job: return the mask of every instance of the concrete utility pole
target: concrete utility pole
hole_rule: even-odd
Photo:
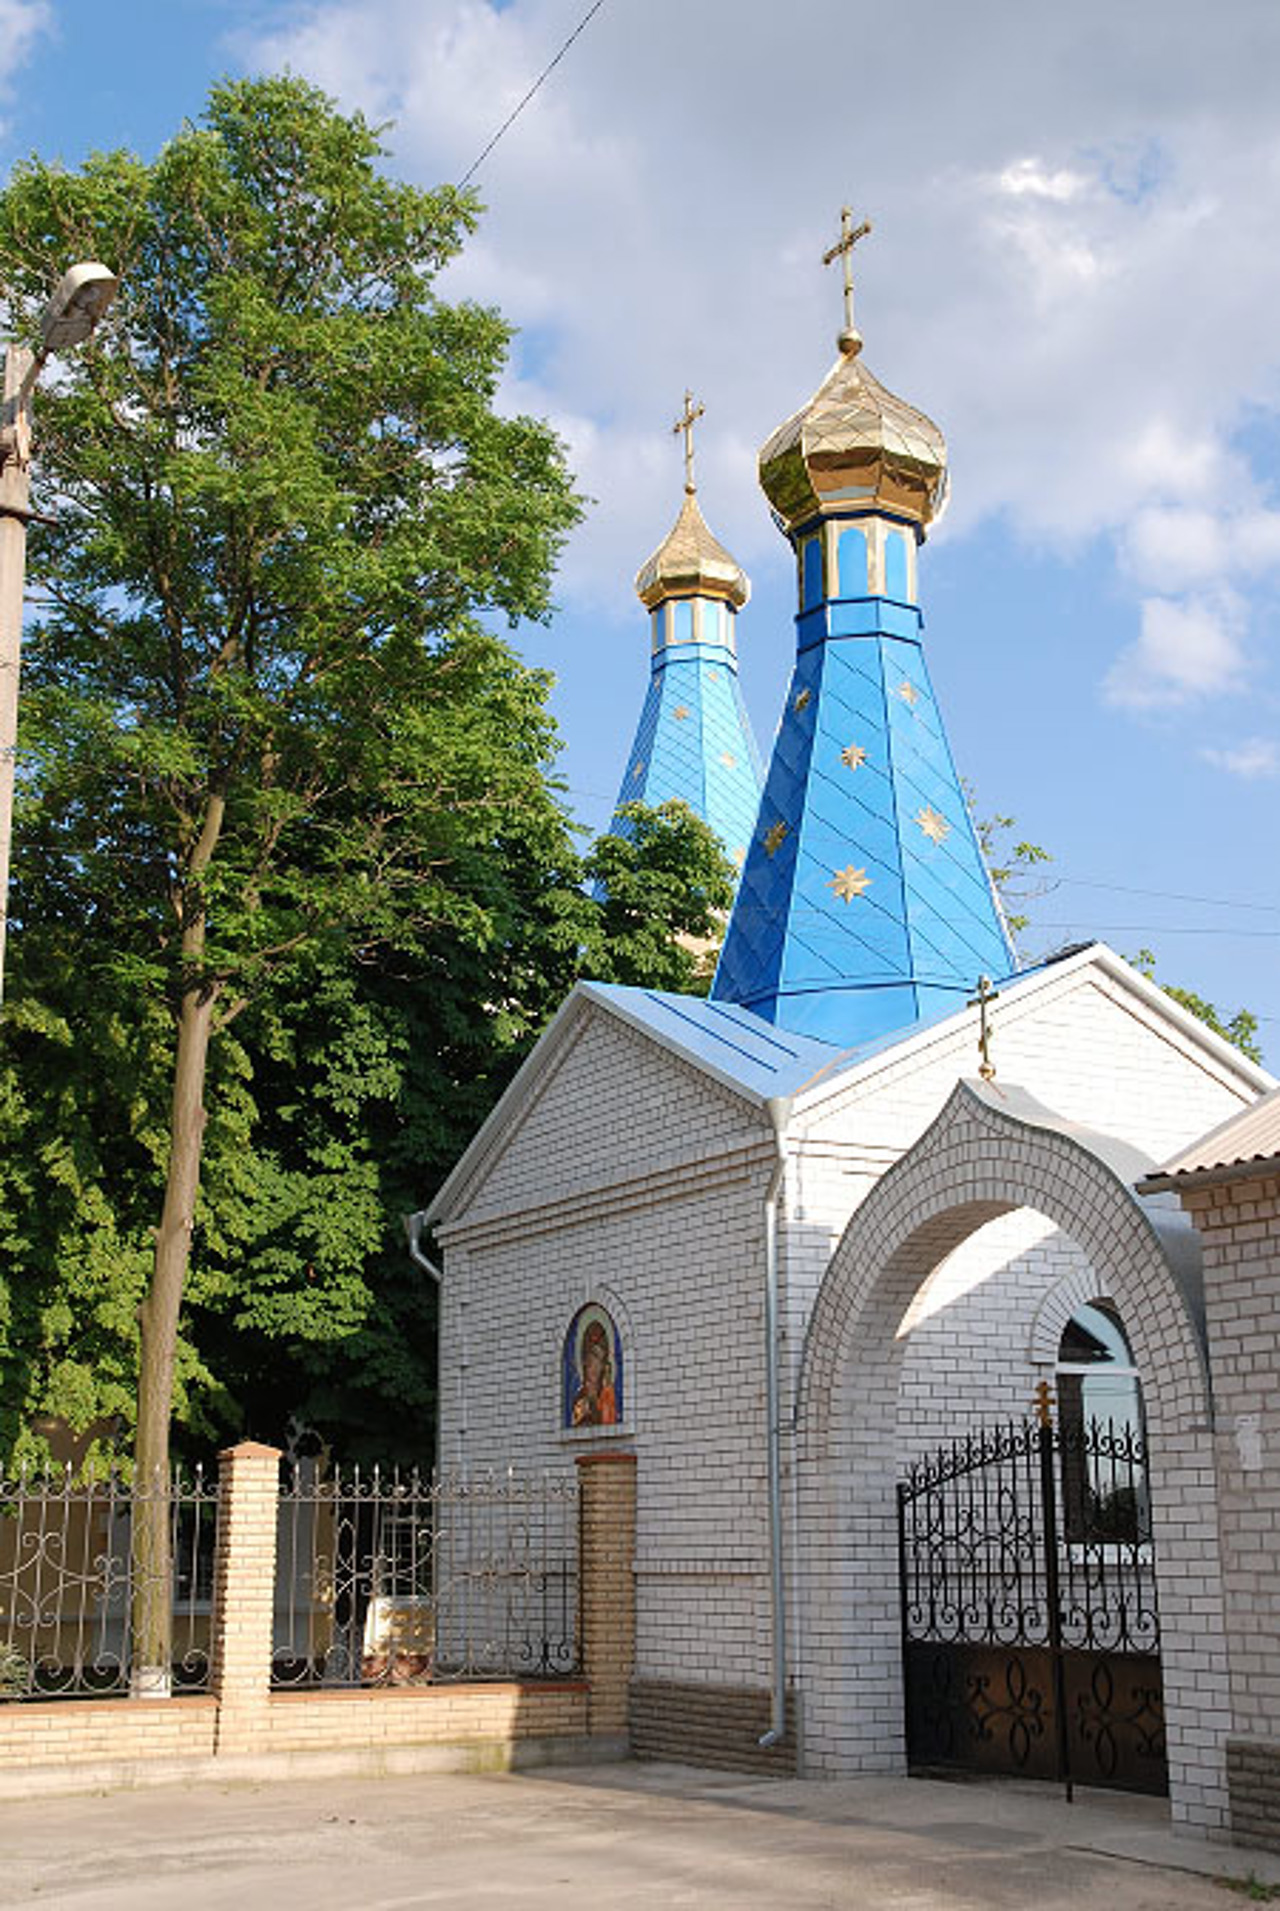
[[[0,1002],[3,998],[14,795],[21,638],[23,622],[27,526],[31,517],[29,502],[31,449],[30,400],[41,370],[51,353],[87,339],[111,302],[119,283],[114,274],[96,261],[74,265],[61,280],[41,319],[42,340],[39,354],[12,344],[5,351],[0,419]]]

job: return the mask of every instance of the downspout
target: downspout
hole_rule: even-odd
[[[440,1287],[443,1279],[442,1269],[428,1258],[421,1248],[421,1239],[426,1226],[426,1210],[405,1214],[403,1220],[410,1255],[414,1262],[426,1272]]]
[[[410,1257],[434,1282],[439,1292],[443,1290],[443,1269],[426,1255],[421,1246],[422,1237],[427,1227],[427,1214],[425,1209],[403,1215],[403,1221]],[[437,1422],[435,1432],[435,1467],[442,1467],[441,1440],[442,1427],[441,1423],[442,1403],[440,1387],[437,1379]],[[462,1425],[460,1432],[465,1433],[465,1391],[461,1391],[460,1398]]]
[[[772,1655],[770,1728],[758,1741],[761,1748],[771,1748],[781,1741],[786,1731],[786,1622],[783,1553],[779,1355],[778,1205],[786,1166],[785,1139],[791,1108],[791,1097],[771,1097],[765,1104],[773,1129],[776,1157],[764,1201],[766,1409]]]

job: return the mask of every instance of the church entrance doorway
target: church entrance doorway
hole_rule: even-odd
[[[911,1466],[932,1466],[966,1426],[990,1428],[1000,1413],[970,1412],[977,1342],[959,1346],[949,1368],[930,1375],[910,1352],[922,1317],[915,1299],[945,1261],[987,1225],[1029,1211],[1050,1223],[1078,1249],[1071,1274],[1049,1290],[1033,1324],[1021,1313],[1024,1354],[1003,1369],[1005,1383],[1033,1367],[1054,1380],[1053,1478],[1064,1703],[1053,1706],[1054,1664],[1048,1663],[1040,1714],[1055,1773],[1058,1720],[1070,1725],[1087,1699],[1121,1675],[1161,1696],[1172,1821],[1213,1834],[1227,1822],[1225,1723],[1230,1711],[1214,1480],[1212,1408],[1196,1300],[1198,1242],[1180,1217],[1134,1195],[1147,1159],[1124,1143],[1065,1121],[1016,1087],[961,1081],[926,1133],[881,1178],[854,1213],[827,1268],[809,1320],[796,1397],[796,1592],[793,1654],[802,1702],[799,1758],[806,1776],[903,1771],[919,1752],[906,1742],[902,1574],[896,1486]],[[995,1608],[1030,1579],[1032,1558],[1041,1585],[1048,1570],[1039,1433],[1023,1431],[1007,1458],[970,1466],[967,1446],[917,1499],[924,1533],[949,1502],[979,1537],[979,1599]],[[1135,1434],[1132,1514],[1150,1522],[1150,1538],[1127,1541],[1073,1527],[1072,1495],[1089,1472],[1122,1460],[1062,1429],[1112,1415],[1080,1373],[1096,1356],[1066,1343],[1082,1314],[1098,1344],[1123,1322],[1106,1385],[1141,1376],[1141,1414]],[[1098,1646],[1105,1617],[1123,1616],[1131,1645],[1150,1586],[1153,1611],[1156,1560],[1160,1570],[1159,1632],[1149,1651],[1091,1654],[1068,1677],[1067,1650]],[[1087,1583],[1076,1648],[1066,1636],[1068,1609]],[[1128,1562],[1135,1568],[1109,1607],[1103,1593]],[[950,1566],[970,1557],[968,1527],[960,1527]],[[1009,1563],[1010,1595],[998,1569]]]
[[[1035,1420],[977,1431],[919,1460],[898,1483],[897,1500],[907,1761],[911,1770],[956,1769],[1158,1794],[1167,1792],[1162,1680],[1146,1443],[1137,1420],[1076,1419],[1067,1411],[1055,1425],[1047,1385]]]

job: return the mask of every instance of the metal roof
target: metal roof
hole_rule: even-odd
[[[734,1087],[764,1101],[777,1096],[793,1096],[814,1081],[852,1065],[872,1052],[870,1045],[852,1049],[779,1029],[738,1005],[673,993],[609,984],[579,983],[583,996],[597,999],[624,1020],[641,1029]]]

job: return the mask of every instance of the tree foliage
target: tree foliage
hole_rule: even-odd
[[[1215,1005],[1196,993],[1176,985],[1159,983],[1164,992],[1258,1065],[1262,1065],[1263,1057],[1258,1038],[1259,1022],[1256,1015],[1243,1008],[1237,1010],[1229,1019],[1220,1014]],[[1151,980],[1156,981],[1156,959],[1152,951],[1143,947],[1130,959],[1136,968]]]
[[[361,948],[314,951],[280,969],[212,1048],[204,1168],[178,1351],[174,1409],[180,1442],[195,1453],[242,1431],[278,1441],[293,1417],[315,1428],[350,1458],[424,1460],[434,1424],[435,1292],[408,1263],[399,1217],[428,1201],[578,976],[671,989],[694,989],[693,958],[675,936],[706,937],[729,897],[730,873],[712,832],[681,805],[632,810],[633,843],[621,859],[610,837],[581,859],[564,818],[553,846],[514,833],[497,850],[482,894],[500,914],[488,939],[422,933],[391,954]],[[25,923],[14,938],[12,1008],[0,1034],[0,1449],[32,1450],[37,1416],[57,1413],[79,1428],[114,1422],[126,1437],[134,1424],[139,1306],[150,1272],[151,1234],[163,1189],[172,1023],[163,1006],[146,1009],[87,960],[54,973],[40,926]],[[597,902],[583,886],[627,861],[632,888]]]
[[[37,398],[35,507],[57,521],[32,538],[28,576],[40,608],[24,661],[21,803],[12,895],[10,995],[0,1059],[0,1411],[10,1440],[41,1410],[133,1426],[133,1385],[152,1366],[150,1460],[162,1460],[170,1401],[196,1435],[279,1425],[285,1407],[382,1428],[427,1417],[431,1297],[410,1279],[396,1217],[428,1194],[576,975],[585,968],[679,986],[687,961],[660,926],[596,904],[549,772],[556,748],[544,674],[526,668],[488,623],[547,614],[552,559],[579,509],[552,432],[494,407],[509,334],[496,312],[440,300],[434,282],[476,221],[472,198],[388,181],[376,132],[298,80],[225,84],[150,165],[127,152],[93,156],[78,173],[30,160],[0,196],[0,272],[12,330],[31,337],[48,287],[71,258],[104,257],[123,282],[109,319]],[[725,875],[711,840],[671,814],[645,820],[633,898],[699,921]],[[692,886],[682,901],[668,879],[683,855]]]

